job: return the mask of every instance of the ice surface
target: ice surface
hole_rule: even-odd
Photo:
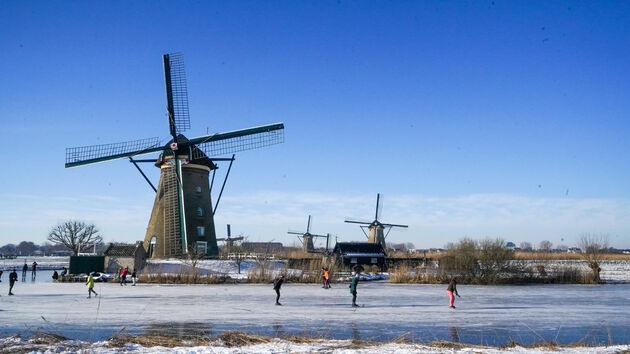
[[[182,336],[193,333],[213,335],[230,330],[238,330],[256,334],[277,335],[299,335],[340,339],[388,340],[404,336],[415,341],[449,340],[472,344],[503,345],[512,339],[519,343],[528,344],[552,340],[562,343],[582,341],[591,344],[628,344],[630,338],[630,284],[598,285],[458,286],[462,298],[456,301],[457,310],[449,309],[445,285],[399,285],[382,282],[360,282],[358,289],[358,302],[363,307],[356,309],[350,308],[351,298],[347,283],[337,283],[327,290],[315,284],[285,284],[282,289],[282,306],[274,306],[275,294],[270,284],[204,285],[155,285],[121,286],[116,283],[97,283],[95,287],[100,297],[87,299],[87,287],[82,283],[18,282],[14,289],[15,296],[7,296],[8,284],[4,280],[0,285],[0,337],[37,331],[51,332],[71,338],[92,341],[105,339],[116,334],[155,334]]]

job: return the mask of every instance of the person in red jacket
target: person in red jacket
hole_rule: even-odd
[[[447,289],[447,293],[449,296],[450,300],[449,307],[451,308],[455,308],[454,304],[455,298],[453,294],[457,295],[459,298],[460,296],[457,291],[456,285],[457,281],[456,277],[453,277],[450,282]]]
[[[126,267],[124,267],[121,272],[120,284],[122,287],[123,283],[126,287],[126,277],[128,273],[128,268]]]

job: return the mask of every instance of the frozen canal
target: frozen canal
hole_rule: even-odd
[[[18,282],[14,289],[15,296],[7,296],[8,285],[6,273],[0,286],[0,336],[38,331],[57,333],[68,337],[92,341],[106,338],[116,334],[162,334],[176,336],[191,334],[215,335],[221,332],[238,330],[256,334],[321,336],[340,339],[390,340],[404,335],[415,341],[449,340],[473,344],[500,345],[508,343],[511,339],[524,344],[553,340],[562,343],[582,341],[590,344],[629,343],[630,336],[630,288],[628,284],[594,286],[572,285],[491,286],[458,286],[462,297],[456,300],[457,310],[449,309],[444,285],[399,285],[380,282],[361,282],[358,289],[358,303],[364,306],[355,310],[350,307],[351,298],[347,284],[334,284],[332,289],[326,290],[317,285],[285,284],[282,290],[281,306],[274,306],[275,294],[270,285],[144,285],[122,287],[115,283],[97,283],[95,287],[100,297],[87,299],[87,287],[81,283]]]

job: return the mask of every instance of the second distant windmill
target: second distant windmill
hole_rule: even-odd
[[[392,228],[397,227],[403,228],[407,228],[409,225],[393,224],[383,223],[379,221],[380,202],[380,194],[381,193],[377,194],[377,198],[375,216],[374,220],[370,222],[353,219],[346,219],[345,222],[350,223],[360,224],[362,230],[368,239],[368,243],[380,243],[385,251],[387,249],[385,240]],[[365,228],[369,230],[369,235],[365,232]]]
[[[227,223],[227,237],[225,238],[218,238],[215,240],[220,241],[225,241],[225,252],[229,254],[232,250],[236,241],[240,241],[244,240],[244,237],[242,236],[232,238],[231,235],[231,225]]]
[[[314,246],[314,239],[319,237],[326,239],[326,251],[328,251],[330,234],[324,235],[319,235],[310,233],[311,221],[311,215],[309,215],[307,225],[306,232],[288,231],[288,234],[300,235],[298,237],[302,243],[302,250],[306,252],[313,253],[317,252]]]

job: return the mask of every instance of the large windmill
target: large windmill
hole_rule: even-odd
[[[380,202],[380,194],[377,194],[377,199],[375,217],[372,222],[362,221],[354,219],[346,219],[345,222],[350,223],[360,224],[361,229],[364,233],[368,239],[368,243],[381,243],[383,250],[387,250],[385,240],[392,228],[395,227],[407,228],[407,225],[381,223],[379,220]],[[365,232],[366,227],[369,231],[369,235]],[[386,234],[384,231],[387,229]]]
[[[225,253],[230,253],[233,248],[235,240],[236,241],[240,241],[244,240],[244,237],[242,236],[232,238],[231,235],[231,228],[230,224],[227,224],[227,237],[222,238],[218,238],[215,240],[220,241],[225,241]]]
[[[314,243],[314,239],[318,237],[326,239],[326,251],[328,250],[330,234],[324,235],[310,234],[311,220],[311,215],[309,215],[307,225],[306,232],[289,231],[286,233],[291,234],[298,235],[298,239],[302,242],[302,250],[306,252],[315,252]]]
[[[190,128],[186,80],[182,53],[163,55],[170,141],[165,144],[158,137],[118,143],[70,148],[66,149],[66,168],[124,158],[128,158],[137,168],[156,193],[154,204],[145,238],[145,244],[150,257],[159,258],[183,255],[190,250],[210,256],[218,256],[218,250],[213,216],[225,184],[225,179],[216,204],[212,207],[211,192],[217,166],[213,161],[231,161],[225,177],[227,179],[234,158],[217,158],[208,156],[223,155],[280,143],[284,141],[284,124],[279,123],[188,139],[182,133]],[[161,172],[158,188],[154,187],[146,176],[138,166],[136,162],[154,162]],[[133,157],[151,153],[161,153],[157,159],[137,160]],[[214,172],[209,183],[210,171]]]

